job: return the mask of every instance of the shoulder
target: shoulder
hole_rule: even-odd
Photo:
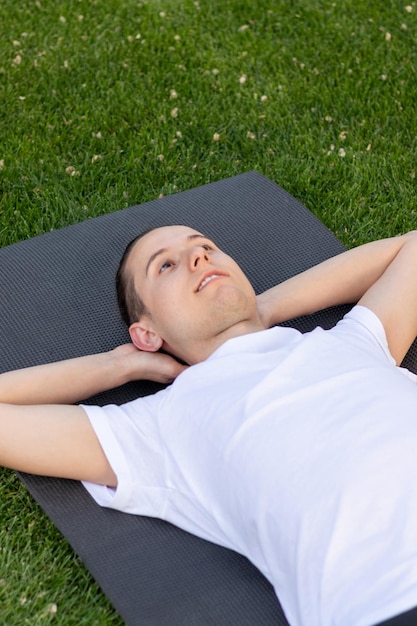
[[[381,352],[390,362],[394,363],[394,360],[389,349],[386,333],[383,324],[377,315],[370,309],[362,305],[356,305],[342,318],[330,332],[346,342],[355,342],[359,341],[362,347],[367,346]]]

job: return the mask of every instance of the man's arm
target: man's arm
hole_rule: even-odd
[[[116,477],[109,464],[85,412],[81,407],[68,405],[49,405],[27,406],[0,404],[0,464],[11,469],[36,474],[89,481],[116,487],[117,482]]]
[[[147,379],[163,382],[170,382],[185,368],[168,355],[139,352],[133,345],[127,344],[107,353],[92,355],[52,364],[33,367],[6,373],[0,376],[0,465],[25,472],[94,482],[116,487],[116,477],[107,460],[84,410],[80,407],[67,405],[99,392],[117,386],[134,379]]]
[[[77,402],[103,391],[111,389],[133,380],[151,380],[156,382],[169,383],[185,368],[170,356],[159,353],[141,352],[131,344],[125,344],[111,351],[8,372],[0,375],[0,402],[25,405],[42,404],[67,404]]]
[[[378,241],[363,245],[336,256],[282,283],[258,296],[258,306],[261,318],[266,327],[303,315],[340,304],[359,302],[374,311],[383,323],[391,351],[397,362],[401,361],[417,333],[417,271],[416,261],[417,233],[414,231],[405,235]]]
[[[392,262],[388,266],[379,279],[372,284],[360,299],[358,303],[371,309],[380,319],[385,329],[390,350],[396,362],[400,364],[413,341],[417,335],[417,233],[413,232],[404,238],[404,243]]]

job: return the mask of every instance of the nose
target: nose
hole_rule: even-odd
[[[190,258],[190,264],[192,269],[196,269],[203,264],[210,262],[210,256],[209,251],[201,246],[196,246],[191,249]]]

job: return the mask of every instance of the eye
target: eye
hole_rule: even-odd
[[[159,270],[159,273],[163,273],[164,272],[172,266],[174,264],[170,261],[165,261],[161,266]]]
[[[213,250],[213,247],[211,245],[207,244],[202,244],[202,247],[203,249],[208,251]]]

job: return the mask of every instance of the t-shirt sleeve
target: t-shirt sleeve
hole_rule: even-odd
[[[384,327],[377,315],[370,309],[361,305],[357,305],[336,325],[336,330],[339,328],[344,331],[348,328],[362,343],[367,342],[374,345],[376,349],[380,351],[380,354],[388,360],[390,364],[395,365],[396,363],[390,351]],[[397,367],[399,371],[415,383],[417,383],[417,375],[403,367]]]
[[[164,517],[167,491],[164,453],[161,444],[158,426],[158,415],[164,400],[165,390],[120,406],[108,405],[103,407],[82,405],[98,438],[101,446],[117,478],[117,488],[112,488],[83,481],[83,485],[99,505],[121,510],[128,513],[146,515],[156,517]]]
[[[344,334],[346,340],[355,341],[359,341],[362,347],[368,345],[370,349],[374,349],[387,359],[391,364],[395,365],[395,361],[389,349],[388,343],[384,327],[382,323],[375,313],[367,307],[360,305],[355,305],[335,327],[334,332],[338,334]]]

